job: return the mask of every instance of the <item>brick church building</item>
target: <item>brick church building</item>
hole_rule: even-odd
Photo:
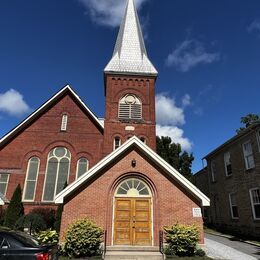
[[[56,207],[60,202],[64,204],[61,227],[61,238],[65,237],[64,232],[70,223],[77,219],[87,217],[91,219],[107,231],[107,245],[159,245],[159,231],[163,226],[175,224],[177,222],[185,224],[195,224],[201,229],[201,243],[203,243],[202,220],[200,208],[209,205],[209,199],[193,185],[159,156],[156,153],[155,88],[157,72],[147,55],[141,29],[133,0],[129,0],[117,39],[112,58],[104,70],[105,98],[105,119],[99,119],[68,85],[63,88],[0,140],[0,191],[10,200],[16,186],[20,184],[23,191],[23,201],[26,213],[36,207]],[[70,184],[63,190],[66,181]]]

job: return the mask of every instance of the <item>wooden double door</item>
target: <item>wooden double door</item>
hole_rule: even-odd
[[[152,244],[152,236],[151,209],[151,198],[115,198],[114,225],[114,245],[147,245],[147,246]]]

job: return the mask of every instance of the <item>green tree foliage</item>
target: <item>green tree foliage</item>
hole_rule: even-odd
[[[190,256],[195,255],[196,251],[196,247],[199,240],[199,233],[198,228],[194,225],[190,226],[178,224],[168,227],[164,227],[165,237],[167,244],[166,251],[165,253],[170,255],[185,256]]]
[[[48,229],[52,229],[54,228],[54,224],[56,219],[56,210],[51,208],[43,207],[37,207],[30,211],[31,214],[37,214],[41,216],[45,222]]]
[[[6,210],[5,215],[4,222],[4,226],[8,227],[12,229],[14,228],[16,222],[20,217],[24,215],[24,209],[22,201],[22,191],[20,185],[20,183],[15,190],[12,197],[10,202]]]
[[[66,256],[78,258],[81,257],[89,257],[93,256],[98,255],[99,250],[102,239],[103,232],[101,228],[100,228],[89,219],[85,218],[85,219],[78,220],[69,226],[65,235],[65,242],[64,246],[63,251]]]
[[[55,230],[47,229],[49,230],[42,231],[38,233],[37,238],[42,244],[54,244],[58,243],[58,234]]]
[[[247,128],[252,125],[256,123],[260,123],[260,115],[254,114],[249,114],[247,115],[243,117],[242,116],[240,121],[244,126],[245,127],[241,127],[235,131],[238,133],[242,133],[240,132],[244,130]]]
[[[15,225],[15,229],[17,229],[23,231],[25,227],[26,228],[28,229],[30,234],[39,232],[46,229],[46,224],[42,216],[38,214],[33,213],[29,213],[29,214],[21,216],[16,222]]]
[[[192,180],[192,170],[191,172],[192,163],[194,159],[193,154],[189,154],[188,152],[184,151],[183,152],[180,144],[178,144],[172,143],[172,141],[170,137],[166,137],[162,136],[161,138],[157,136],[156,138],[157,148],[157,154],[159,155],[185,177],[190,180]]]

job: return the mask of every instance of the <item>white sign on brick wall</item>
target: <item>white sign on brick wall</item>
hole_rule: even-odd
[[[193,208],[193,217],[202,217],[201,208]]]

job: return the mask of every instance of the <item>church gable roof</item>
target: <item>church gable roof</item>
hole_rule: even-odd
[[[10,140],[38,118],[50,107],[66,94],[70,94],[78,104],[78,105],[82,107],[83,111],[85,111],[93,120],[99,128],[103,131],[104,127],[104,123],[96,117],[96,116],[87,106],[80,98],[72,89],[69,85],[67,85],[64,87],[52,97],[48,100],[31,114],[18,125],[4,136],[0,139],[0,147],[4,146]]]
[[[105,73],[137,74],[146,75],[152,75],[156,76],[158,73],[157,71],[149,59],[146,50],[141,28],[138,16],[135,5],[133,0],[128,0],[126,8],[124,17],[120,27],[112,58],[104,70]]]
[[[117,149],[104,158],[79,178],[68,186],[56,196],[55,201],[58,204],[63,203],[65,197],[72,193],[97,174],[109,164],[115,160],[120,156],[127,150],[134,146],[141,150],[142,152],[158,166],[162,169],[169,174],[169,176],[179,183],[186,191],[194,196],[200,200],[202,206],[209,206],[210,202],[209,198],[205,195],[196,187],[184,177],[181,174],[165,161],[155,152],[141,141],[135,136],[131,138],[121,146]]]

